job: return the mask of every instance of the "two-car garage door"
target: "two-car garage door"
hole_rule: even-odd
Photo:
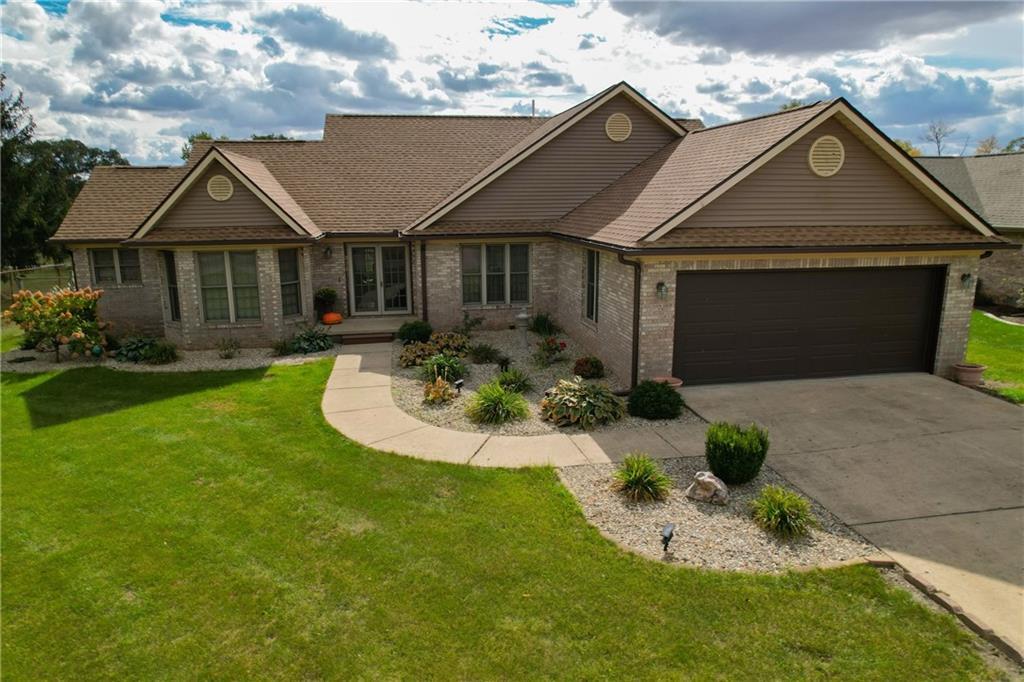
[[[877,268],[830,270],[681,272],[677,276],[673,373],[689,384],[836,376],[899,371],[932,371],[945,268]]]

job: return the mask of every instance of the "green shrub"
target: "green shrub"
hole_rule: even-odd
[[[150,337],[127,337],[121,341],[121,343],[115,354],[115,358],[119,361],[124,362],[142,362],[147,360],[151,350],[157,343],[157,339]]]
[[[432,356],[422,363],[421,374],[424,380],[432,381],[439,377],[449,382],[453,382],[464,377],[468,372],[466,366],[458,356],[446,353],[439,353]]]
[[[398,361],[402,367],[420,366],[427,360],[438,353],[438,349],[434,344],[427,342],[413,342],[403,347]]]
[[[290,338],[275,340],[271,345],[272,354],[275,356],[285,356],[290,355],[293,351],[293,340]]]
[[[414,320],[402,324],[396,334],[397,338],[407,344],[414,342],[427,342],[433,332],[433,328],[428,322],[421,320]]]
[[[456,396],[456,392],[452,385],[442,377],[438,376],[432,381],[428,381],[424,387],[424,402],[431,405],[443,404],[452,401]]]
[[[291,348],[293,352],[305,354],[323,351],[329,349],[333,346],[333,342],[330,337],[326,334],[322,328],[314,326],[307,326],[296,333],[291,342]]]
[[[547,391],[540,405],[542,418],[552,422],[559,426],[575,425],[584,430],[621,419],[625,413],[625,403],[612,393],[608,387],[601,384],[585,384],[580,377],[575,377],[571,380],[561,380],[552,388]]]
[[[238,340],[232,337],[219,338],[216,345],[218,352],[218,354],[221,359],[229,359],[233,358],[240,353],[241,345]]]
[[[490,344],[482,343],[469,346],[468,354],[471,361],[478,364],[491,364],[497,362],[502,353],[499,350]]]
[[[603,362],[595,356],[583,356],[576,360],[573,371],[575,375],[580,376],[586,379],[594,379],[604,377],[605,373]]]
[[[705,454],[709,468],[715,475],[727,484],[743,484],[756,477],[762,466],[769,447],[769,440],[766,432],[754,423],[745,429],[737,425],[724,422],[716,422],[709,426],[706,433]]]
[[[761,490],[759,495],[751,503],[754,519],[762,529],[785,539],[806,535],[817,523],[812,513],[810,502],[801,495],[776,485],[766,485]]]
[[[314,294],[314,305],[318,307],[329,308],[333,306],[337,299],[338,295],[335,289],[328,287],[323,287],[316,290]]]
[[[499,373],[495,380],[507,390],[522,393],[529,391],[532,387],[532,382],[526,373],[518,369],[508,369]]]
[[[627,455],[615,473],[615,488],[630,500],[640,502],[644,502],[665,499],[672,485],[671,480],[647,454],[637,452]]]
[[[539,335],[547,337],[556,335],[564,330],[556,323],[550,314],[544,312],[540,312],[528,319],[528,330]]]
[[[645,380],[639,383],[629,395],[628,404],[628,410],[631,415],[648,419],[673,419],[680,416],[684,403],[680,393],[666,383]]]
[[[522,395],[516,392],[507,390],[496,381],[491,381],[479,387],[477,391],[470,400],[466,410],[467,416],[476,423],[501,424],[511,421],[525,419],[529,414],[529,407]]]
[[[431,334],[429,342],[437,348],[436,352],[460,356],[465,356],[468,350],[468,336],[458,332],[435,332]]]
[[[534,352],[532,357],[537,365],[543,367],[549,366],[556,361],[561,359],[561,355],[565,350],[567,346],[566,342],[559,340],[554,336],[545,338],[535,344],[537,348]]]
[[[152,345],[146,353],[145,359],[148,364],[157,365],[168,364],[179,360],[179,355],[176,346],[171,342],[163,340],[159,340]]]

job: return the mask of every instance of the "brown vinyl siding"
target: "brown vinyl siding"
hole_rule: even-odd
[[[157,238],[162,229],[285,226],[284,222],[258,197],[250,191],[236,178],[218,163],[214,163],[165,215],[151,232],[153,240]],[[217,201],[211,198],[207,191],[207,182],[210,177],[218,174],[225,175],[230,178],[234,188],[232,196],[227,201]]]
[[[840,123],[833,119],[823,123],[725,194],[684,222],[679,229],[694,227],[746,227],[777,226],[781,227],[839,225],[860,226],[885,225],[948,226],[957,223],[932,203]],[[826,178],[815,175],[808,166],[807,155],[810,147],[817,138],[825,134],[837,137],[845,147],[845,162],[837,174]]]
[[[541,220],[561,217],[673,140],[677,136],[624,96],[617,96],[550,142],[445,216],[445,220],[453,222],[491,220]],[[618,112],[628,115],[633,123],[632,135],[624,142],[612,142],[607,136],[604,128],[607,117]]]

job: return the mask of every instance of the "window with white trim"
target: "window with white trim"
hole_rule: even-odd
[[[302,315],[301,292],[299,270],[299,249],[280,249],[278,253],[282,308],[282,315],[287,316]]]
[[[464,305],[526,304],[530,299],[530,253],[528,244],[474,244],[461,246],[462,301]]]
[[[256,258],[256,252],[251,251],[198,252],[200,288],[205,322],[231,322],[260,320],[260,307]]]
[[[596,322],[598,318],[598,313],[600,254],[597,250],[586,250],[586,271],[585,294],[585,315],[587,319]]]
[[[89,254],[92,267],[93,279],[93,284],[121,284],[142,283],[139,253],[138,249],[89,249]]]

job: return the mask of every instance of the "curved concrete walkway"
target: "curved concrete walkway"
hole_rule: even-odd
[[[566,466],[620,461],[625,453],[637,450],[645,451],[653,457],[664,458],[703,455],[704,426],[700,424],[682,424],[644,429],[615,430],[592,434],[577,431],[535,436],[503,436],[453,430],[424,423],[407,414],[394,404],[391,391],[391,343],[357,345],[337,357],[322,399],[322,410],[328,423],[347,437],[373,448],[423,459],[491,467],[519,467],[545,465]]]

